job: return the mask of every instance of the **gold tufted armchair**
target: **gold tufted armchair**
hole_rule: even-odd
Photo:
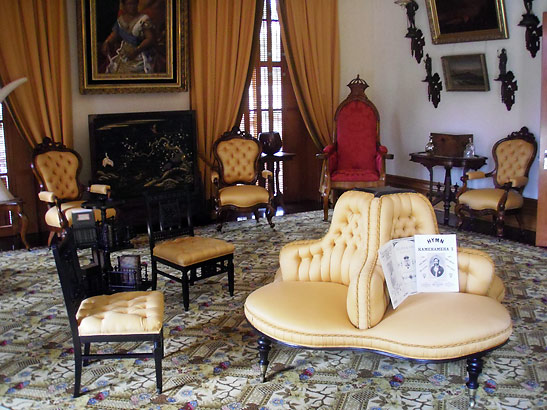
[[[492,172],[472,171],[468,172],[461,178],[463,185],[457,194],[455,212],[458,217],[458,229],[462,227],[465,214],[472,216],[485,215],[492,215],[498,238],[503,238],[505,214],[514,214],[521,230],[523,229],[520,214],[523,204],[523,198],[522,193],[528,181],[528,174],[537,152],[537,143],[533,134],[528,131],[527,127],[523,127],[520,131],[514,132],[508,136],[496,142],[492,149],[492,153],[495,163],[495,168]],[[468,189],[468,181],[477,180],[491,177],[495,188],[473,189]]]
[[[249,134],[234,127],[231,131],[224,133],[213,145],[216,169],[212,172],[211,179],[215,187],[214,196],[216,212],[219,223],[217,227],[218,231],[222,230],[223,219],[227,210],[233,210],[241,212],[253,212],[258,223],[259,217],[258,210],[266,207],[266,217],[270,226],[274,227],[272,220],[275,211],[272,192],[257,184],[259,173],[258,162],[263,149],[260,142]],[[262,170],[262,178],[269,179],[269,185],[271,186],[272,171]]]
[[[54,142],[47,137],[33,149],[33,161],[31,165],[33,172],[40,184],[39,199],[47,203],[49,208],[45,215],[45,222],[51,232],[48,241],[49,246],[55,234],[64,232],[66,228],[72,225],[72,213],[76,210],[82,210],[81,205],[84,201],[82,197],[85,190],[84,186],[77,180],[81,169],[81,156],[75,151],[66,147],[62,144]],[[90,185],[89,192],[105,197],[109,197],[110,189],[109,185]],[[113,208],[106,211],[107,218],[115,216],[116,212]],[[94,213],[96,222],[101,219],[101,212],[97,209]]]
[[[500,302],[505,292],[503,284],[494,272],[494,264],[490,257],[481,251],[459,248],[458,257],[460,291],[453,293],[421,293],[410,296],[396,309],[391,307],[382,269],[378,259],[378,248],[388,240],[418,234],[437,234],[438,230],[434,210],[426,197],[416,193],[399,193],[376,197],[366,192],[348,191],[340,197],[335,207],[330,227],[323,239],[293,242],[283,247],[279,257],[280,267],[273,282],[256,290],[247,297],[244,308],[247,320],[260,334],[258,342],[262,377],[265,381],[272,339],[288,345],[310,348],[341,348],[362,349],[397,357],[426,361],[441,361],[467,359],[469,376],[468,387],[476,391],[485,353],[505,343],[512,332],[511,320],[508,312]]]

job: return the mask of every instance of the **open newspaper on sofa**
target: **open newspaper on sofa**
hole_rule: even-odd
[[[473,393],[471,400],[473,404],[483,363],[482,357],[488,352],[504,344],[512,333],[512,325],[508,310],[500,303],[505,292],[502,282],[494,273],[494,263],[488,255],[480,251],[460,248],[458,254],[460,292],[450,293],[420,293],[410,296],[395,311],[390,305],[383,273],[378,257],[378,248],[391,239],[419,234],[437,234],[438,230],[434,211],[427,199],[422,194],[406,193],[387,195],[377,198],[365,192],[349,191],[342,195],[336,205],[330,229],[322,239],[293,242],[283,247],[280,254],[280,267],[273,282],[251,293],[245,303],[245,314],[249,322],[261,335],[258,342],[262,377],[265,381],[272,339],[285,344],[309,348],[338,348],[365,349],[392,356],[423,361],[446,361],[467,359],[469,376],[467,385]]]

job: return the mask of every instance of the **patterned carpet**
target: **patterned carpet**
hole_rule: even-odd
[[[289,241],[321,237],[330,224],[322,221],[321,211],[275,217],[276,228],[272,231],[264,220],[227,223],[221,235],[212,226],[197,229],[199,235],[223,238],[235,244],[236,285],[234,298],[229,297],[226,277],[216,277],[190,287],[190,311],[185,313],[182,307],[180,285],[160,279],[158,288],[164,291],[166,299],[165,344],[166,357],[163,361],[164,392],[160,396],[155,393],[154,362],[129,359],[97,362],[83,369],[82,384],[87,393],[76,399],[72,397],[74,367],[69,327],[52,255],[47,248],[0,253],[0,408],[71,408],[232,409],[467,409],[468,398],[465,386],[465,361],[443,364],[424,364],[394,359],[371,353],[350,351],[311,351],[275,345],[270,355],[269,382],[260,383],[255,336],[244,319],[243,302],[251,291],[272,280],[278,264],[277,260],[280,247]],[[478,392],[478,409],[516,409],[547,408],[547,376],[546,346],[547,298],[545,282],[547,271],[547,252],[543,249],[511,242],[499,242],[494,238],[477,234],[458,233],[459,245],[486,250],[495,260],[497,271],[507,286],[508,294],[504,302],[510,310],[514,323],[514,334],[506,345],[487,356]],[[135,242],[136,248],[121,253],[148,256],[147,239],[139,236]],[[127,343],[124,349],[139,350],[140,345]]]

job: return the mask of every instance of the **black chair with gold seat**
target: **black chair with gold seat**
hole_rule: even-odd
[[[166,191],[145,193],[147,212],[147,220],[152,270],[152,289],[156,289],[158,273],[182,285],[183,302],[185,311],[189,310],[189,286],[200,280],[227,273],[228,279],[228,289],[231,297],[234,293],[234,275],[233,254],[236,246],[221,239],[206,237],[195,236],[192,218],[191,204],[187,194],[179,190]],[[179,271],[179,276],[158,268],[158,263]]]
[[[75,368],[74,397],[80,396],[82,366],[87,366],[90,360],[129,358],[153,358],[155,362],[156,384],[158,394],[162,391],[162,361],[164,353],[163,331],[164,309],[164,295],[158,291],[146,291],[124,292],[107,295],[97,294],[92,285],[93,277],[91,270],[81,268],[73,235],[70,228],[61,243],[53,243],[52,247],[65,303],[73,341]],[[111,342],[151,342],[153,346],[152,352],[137,352],[91,353],[91,343],[109,343]]]

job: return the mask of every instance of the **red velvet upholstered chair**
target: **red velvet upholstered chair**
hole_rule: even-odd
[[[347,85],[351,91],[347,98],[339,106],[335,114],[335,127],[334,142],[324,148],[323,153],[318,155],[323,161],[321,189],[325,222],[328,218],[330,191],[385,186],[385,159],[393,156],[387,154],[387,148],[380,144],[379,135],[379,115],[375,106],[368,98],[365,93],[368,84],[358,76]],[[333,204],[335,199],[333,194]]]

